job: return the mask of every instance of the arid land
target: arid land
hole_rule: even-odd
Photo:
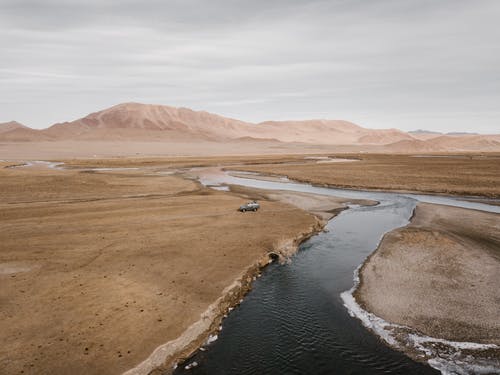
[[[93,158],[98,159],[119,157],[124,158],[134,157],[145,158],[165,158],[194,156],[203,157],[209,156],[214,157],[237,155],[274,155],[278,156],[284,154],[323,153],[331,152],[332,147],[325,145],[312,145],[296,143],[284,143],[271,140],[253,141],[228,141],[224,143],[209,141],[164,141],[160,142],[124,140],[114,141],[84,141],[72,140],[57,142],[52,141],[22,142],[4,142],[0,141],[0,159],[20,159],[39,160],[83,158]],[[339,146],[339,151],[353,152],[357,148],[350,146]]]
[[[65,171],[38,167],[2,168],[22,162],[0,162],[0,278],[3,286],[0,291],[2,343],[0,368],[7,373],[121,373],[141,364],[143,373],[161,363],[169,366],[199,346],[218,325],[223,314],[238,301],[261,266],[267,262],[269,253],[292,253],[300,241],[320,229],[323,222],[345,207],[345,200],[284,192],[267,192],[234,187],[231,193],[210,190],[185,177],[183,171],[193,167],[217,165],[229,169],[257,171],[314,183],[342,186],[339,181],[353,180],[349,187],[387,189],[499,197],[499,154],[461,155],[453,157],[416,158],[409,156],[352,154],[337,156],[360,159],[356,162],[336,163],[321,163],[307,155],[148,158],[138,157],[71,159],[65,160]],[[489,228],[477,225],[470,236],[478,241],[467,242],[478,252],[486,251],[481,242],[499,244]],[[262,210],[257,213],[239,214],[235,209],[246,200],[255,198],[261,200]],[[151,358],[154,349],[169,342],[169,355]],[[473,273],[457,279],[456,289],[475,281]],[[455,221],[447,224],[457,235],[468,230],[465,222],[461,227]],[[442,262],[440,266],[452,272],[453,263]],[[137,168],[109,171],[92,168],[111,168]],[[424,304],[423,293],[412,297]],[[465,210],[460,217],[476,214]],[[490,219],[498,226],[498,215]]]
[[[138,372],[146,373],[161,363],[168,367],[200,345],[218,326],[222,316],[248,289],[253,276],[268,262],[270,253],[291,256],[300,241],[321,229],[323,221],[345,206],[340,199],[313,198],[309,204],[307,194],[287,194],[282,200],[277,192],[267,198],[265,192],[239,191],[232,193],[213,191],[179,175],[156,174],[154,169],[106,171],[48,169],[43,166],[4,168],[18,163],[2,162],[0,166],[0,216],[2,224],[0,230],[1,328],[2,336],[0,353],[2,373],[115,374],[130,370],[148,358],[158,346],[177,339],[168,353],[143,364]],[[257,213],[240,214],[235,209],[248,199],[259,197],[263,208]],[[194,160],[174,160],[176,167],[197,164]],[[287,203],[292,199],[304,208],[310,208],[314,215]]]
[[[286,176],[294,180],[316,184],[345,188],[387,190],[441,194],[481,196],[492,198],[500,198],[500,153],[486,153],[484,154],[460,154],[414,155],[352,154],[333,154],[332,157],[349,158],[358,159],[358,162],[343,163],[310,163],[294,164],[294,163],[247,165],[233,169],[258,172],[265,174]]]

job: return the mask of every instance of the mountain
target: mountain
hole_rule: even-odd
[[[28,127],[16,121],[12,121],[8,122],[0,123],[0,134],[17,129],[29,129]]]
[[[132,103],[124,103],[89,115],[75,121],[56,124],[45,130],[46,134],[55,138],[90,140],[122,139],[145,140],[181,139],[192,140],[222,140],[241,137],[241,129],[249,125],[241,121],[220,116],[202,111],[195,111],[185,108],[176,108],[167,106]]]
[[[416,139],[421,140],[426,140],[441,136],[444,133],[432,131],[422,129],[418,129],[418,130],[409,131],[408,134],[409,134]]]
[[[447,135],[456,136],[476,135],[479,135],[479,133],[469,132],[449,132],[445,134]]]
[[[406,140],[400,141],[383,146],[384,151],[391,153],[418,153],[441,152],[446,152],[447,148],[439,145],[433,144],[425,140],[414,139],[412,140]]]
[[[42,131],[34,129],[28,128],[17,128],[12,130],[0,133],[0,141],[13,142],[30,142],[49,141],[54,139],[54,138],[46,134]]]
[[[457,136],[443,135],[443,136],[429,140],[428,143],[437,148],[442,148],[451,151],[500,151],[500,135],[467,135]]]
[[[371,145],[378,145],[390,143],[405,139],[413,139],[410,135],[396,129],[366,129],[347,121],[339,120],[306,120],[302,121],[268,121],[257,124],[254,128],[251,136],[273,138],[285,142],[293,142],[338,145],[354,144]]]
[[[28,142],[45,141],[53,139],[39,130],[32,129],[18,122],[14,121],[9,121],[11,122],[0,123],[0,141],[15,142]]]
[[[181,140],[192,141],[196,140],[223,141],[239,139],[265,139],[286,142],[325,144],[369,144],[374,145],[390,143],[405,139],[412,139],[410,135],[395,129],[380,130],[366,129],[347,121],[337,120],[273,121],[268,121],[255,124],[224,117],[204,111],[195,111],[185,108],[176,108],[167,106],[132,103],[124,103],[89,115],[75,121],[56,124],[42,132],[53,139],[94,140]]]
[[[56,124],[44,130],[35,130],[13,121],[8,123],[0,124],[0,141],[7,142],[66,141],[104,141],[129,142],[148,141],[189,143],[204,142],[222,143],[227,142],[281,142],[320,145],[345,146],[354,146],[361,150],[397,152],[491,151],[500,151],[500,136],[489,135],[455,134],[451,135],[423,130],[412,131],[407,133],[397,129],[367,129],[348,121],[319,119],[296,121],[267,121],[255,124],[221,116],[207,112],[166,106],[135,103],[123,103],[88,115],[80,119]]]
[[[408,131],[409,134],[442,134],[444,133],[433,131],[422,129],[418,129],[416,130]]]

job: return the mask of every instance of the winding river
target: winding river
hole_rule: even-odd
[[[385,374],[438,374],[437,368],[446,373],[446,368],[450,363],[432,363],[434,368],[422,363],[415,362],[405,355],[388,347],[378,337],[367,330],[359,319],[354,319],[351,314],[363,319],[364,324],[377,331],[377,317],[363,316],[352,298],[353,276],[368,255],[374,251],[385,233],[407,224],[418,201],[441,204],[500,213],[500,206],[464,201],[449,197],[347,190],[319,187],[299,183],[266,181],[256,179],[236,177],[217,169],[202,169],[197,172],[201,183],[218,188],[223,184],[232,184],[267,189],[289,190],[342,197],[350,199],[368,199],[378,201],[379,205],[367,207],[352,205],[328,223],[325,231],[304,242],[291,262],[282,265],[272,264],[264,270],[263,276],[254,282],[253,289],[224,321],[217,339],[196,352],[189,360],[177,367],[175,374]]]

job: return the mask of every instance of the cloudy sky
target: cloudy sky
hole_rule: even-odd
[[[57,122],[75,119],[118,103],[130,101],[191,107],[255,122],[271,119],[329,118],[350,120],[364,126],[376,128],[393,127],[409,130],[420,128],[442,131],[500,132],[500,1],[496,0],[191,0],[30,0],[0,0],[0,121],[17,120],[33,127],[42,128]]]

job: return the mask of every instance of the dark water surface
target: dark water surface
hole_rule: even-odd
[[[245,298],[239,307],[235,308],[224,321],[217,340],[200,351],[176,369],[175,374],[378,374],[435,374],[439,372],[424,364],[415,362],[403,354],[389,348],[363,326],[360,321],[351,317],[339,295],[353,286],[353,272],[376,247],[385,233],[396,228],[406,225],[418,200],[425,200],[425,196],[413,196],[394,194],[350,191],[312,187],[308,185],[239,179],[225,175],[224,180],[219,175],[217,181],[270,189],[282,189],[377,200],[381,204],[370,207],[353,206],[329,222],[327,230],[303,243],[291,262],[283,265],[273,264],[264,270],[262,277],[254,282],[253,289]],[[186,371],[184,367],[195,361],[199,365]],[[442,202],[448,200],[453,203],[453,198],[436,198]]]

